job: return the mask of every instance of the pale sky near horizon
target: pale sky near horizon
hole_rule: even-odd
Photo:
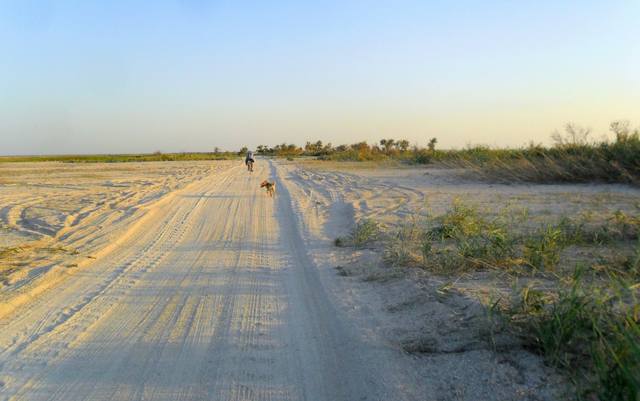
[[[640,1],[496,1],[374,1],[217,1],[195,0],[151,1],[92,1],[0,0],[0,154],[112,153],[166,151],[204,151],[289,142],[300,144],[317,139],[338,144],[391,137],[425,145],[429,138],[437,136],[440,147],[459,147],[471,144],[509,146],[548,141],[552,131],[570,121],[593,129],[596,137],[606,132],[610,121],[624,119],[640,126]]]

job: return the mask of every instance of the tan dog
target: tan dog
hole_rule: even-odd
[[[270,182],[266,180],[264,180],[260,185],[261,189],[262,188],[266,187],[266,191],[268,196],[273,197],[275,194],[275,189],[276,185],[275,182]]]

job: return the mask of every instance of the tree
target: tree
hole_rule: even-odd
[[[364,152],[369,150],[369,146],[366,142],[362,141],[364,142],[359,142],[351,145],[351,147],[352,149],[360,152]]]
[[[631,133],[630,122],[625,120],[618,120],[620,121],[615,121],[610,124],[610,130],[616,135],[616,139],[618,142],[622,142],[626,141],[629,137]]]
[[[394,139],[382,139],[381,141],[380,139],[380,144],[384,149],[385,153],[389,154],[395,143]]]
[[[396,143],[396,147],[402,152],[405,152],[408,148],[410,144],[408,140],[402,139],[404,140],[400,140]]]
[[[433,152],[435,151],[435,147],[437,143],[437,138],[434,137],[430,139],[427,146],[429,151]]]
[[[248,152],[248,148],[245,146],[243,147],[242,147],[238,153],[239,155],[243,155],[247,153]]]
[[[591,133],[591,130],[571,123],[565,124],[565,133],[564,135],[557,131],[554,132],[551,136],[557,147],[585,146],[589,144],[588,138]]]
[[[273,150],[274,150],[275,154],[279,156],[294,156],[302,153],[303,149],[298,147],[294,144],[289,144],[283,143],[275,146]]]
[[[328,155],[334,152],[334,151],[333,147],[331,143],[328,143],[324,145],[322,152],[324,155]]]
[[[308,141],[306,142],[304,150],[306,154],[316,156],[322,153],[323,148],[323,144],[321,140],[316,141],[318,142],[312,143]]]

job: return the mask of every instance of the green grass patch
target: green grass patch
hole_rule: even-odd
[[[339,246],[352,246],[357,248],[365,246],[377,240],[381,232],[380,224],[371,219],[363,219],[355,223],[355,226],[347,236],[343,237],[339,237],[334,240],[334,245]]]
[[[536,228],[526,225],[527,214],[507,211],[490,219],[475,207],[454,201],[450,210],[441,215],[428,217],[419,222],[415,218],[379,235],[384,245],[384,257],[389,264],[396,266],[419,266],[439,273],[452,274],[473,269],[499,269],[518,273],[554,272],[562,260],[563,252],[569,247],[620,246],[624,249],[631,249],[638,240],[640,221],[638,217],[617,212],[601,224],[590,224],[584,219],[563,218],[558,221],[546,223]],[[630,274],[638,275],[639,249],[623,261],[621,268]]]
[[[543,355],[550,364],[569,374],[580,390],[584,399],[631,401],[638,400],[640,396],[640,331],[639,318],[640,306],[635,298],[636,291],[633,286],[626,283],[615,283],[615,285],[589,284],[582,278],[582,273],[579,269],[571,280],[554,291],[542,290],[526,287],[519,293],[519,297],[506,312],[511,325],[529,348]]]

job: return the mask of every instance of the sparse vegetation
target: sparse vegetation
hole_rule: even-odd
[[[531,266],[542,271],[554,269],[560,260],[560,252],[562,248],[562,244],[563,230],[558,226],[547,226],[525,239],[523,256],[525,261]]]
[[[6,282],[10,274],[17,270],[20,266],[20,255],[28,246],[12,246],[0,248],[0,283],[6,284]]]
[[[510,305],[506,313],[511,326],[529,347],[545,356],[549,363],[568,373],[578,386],[585,397],[594,396],[601,400],[622,401],[638,400],[640,396],[640,329],[638,312],[640,305],[635,297],[635,286],[623,282],[590,284],[584,279],[582,270],[578,269],[572,278],[553,291],[535,289],[528,286],[521,290],[519,298]]]
[[[507,183],[520,182],[554,183],[563,182],[590,182],[595,181],[640,184],[640,129],[632,129],[628,121],[616,121],[609,126],[614,140],[590,141],[590,130],[571,124],[566,125],[564,134],[556,132],[551,136],[555,144],[549,147],[534,143],[522,148],[491,148],[487,146],[473,146],[457,150],[436,150],[437,138],[431,138],[425,147],[413,146],[405,139],[382,138],[377,145],[364,142],[335,146],[321,141],[307,142],[304,147],[285,143],[273,146],[260,145],[255,148],[258,155],[283,157],[291,160],[298,156],[309,156],[323,160],[346,161],[374,161],[393,160],[413,164],[431,164],[446,168],[462,168],[472,176],[487,180]],[[168,153],[156,152],[152,154],[112,155],[10,156],[0,157],[0,162],[37,161],[56,161],[73,163],[88,162],[123,162],[232,159],[244,154],[249,149],[245,146],[238,152],[221,152],[217,147],[214,152],[202,153]]]
[[[553,272],[561,261],[563,251],[572,246],[583,247],[622,244],[625,249],[630,249],[638,238],[640,222],[636,216],[630,216],[618,211],[601,224],[588,224],[581,220],[565,218],[536,227],[524,224],[514,226],[514,222],[524,223],[526,216],[504,214],[491,218],[484,217],[477,208],[455,201],[449,211],[439,216],[433,216],[418,223],[416,218],[395,228],[392,232],[384,233],[385,242],[384,257],[392,265],[416,266],[447,274],[473,269],[505,269],[526,274],[534,271]],[[621,263],[629,273],[636,271],[640,258],[635,252]]]
[[[59,245],[53,246],[37,246],[32,243],[24,243],[17,246],[0,247],[0,283],[5,283],[10,275],[25,265],[25,254],[34,254],[43,260],[52,255],[59,255],[61,254],[73,256],[79,255],[79,251],[76,249],[69,249]]]
[[[458,275],[464,272],[481,270],[505,273],[516,282],[522,278],[526,285],[514,287],[512,299],[492,300],[488,306],[492,320],[500,320],[507,330],[517,335],[525,347],[544,356],[548,363],[569,375],[585,399],[631,401],[640,398],[640,304],[636,298],[640,289],[640,263],[639,216],[618,211],[596,223],[583,218],[565,218],[536,225],[527,224],[527,214],[510,211],[494,216],[456,200],[447,212],[439,216],[417,217],[379,234],[383,260],[390,266],[422,268],[440,275]],[[622,253],[625,257],[601,257],[597,262],[587,257],[580,259],[566,254],[568,248],[615,247],[615,254]]]
[[[409,265],[415,257],[415,253],[414,244],[420,241],[422,233],[417,219],[413,219],[406,224],[401,225],[398,229],[393,232],[388,234],[384,250],[384,258],[390,265],[397,266]]]
[[[509,183],[520,182],[554,183],[561,182],[589,182],[594,181],[627,183],[636,185],[640,183],[640,130],[631,128],[629,122],[617,121],[611,124],[610,129],[613,136],[613,140],[590,141],[590,130],[571,124],[566,125],[564,134],[557,132],[552,135],[554,146],[543,146],[535,143],[519,148],[491,148],[487,146],[472,146],[457,150],[436,150],[437,138],[431,138],[425,147],[413,146],[406,140],[389,138],[380,140],[378,144],[370,144],[363,142],[334,146],[319,141],[309,142],[302,148],[292,144],[282,144],[271,148],[262,144],[256,149],[259,154],[283,157],[304,156],[312,156],[322,160],[347,161],[370,161],[395,160],[412,164],[432,164],[436,166],[465,169],[471,176],[487,180]]]
[[[615,138],[611,141],[589,141],[589,131],[571,124],[566,125],[564,135],[556,132],[553,136],[556,145],[549,147],[533,144],[521,149],[493,149],[481,146],[458,151],[435,152],[431,159],[447,166],[465,168],[475,176],[489,180],[509,183],[516,182],[535,182],[539,183],[558,182],[589,182],[594,181],[627,183],[636,185],[640,183],[640,129],[632,130],[627,122],[615,122],[610,125]]]
[[[237,156],[235,152],[218,152],[170,153],[155,152],[150,154],[123,154],[101,155],[60,155],[26,156],[0,156],[0,163],[5,162],[43,162],[47,161],[69,163],[109,163],[132,162],[172,161],[192,161],[215,160],[224,160],[236,158]]]
[[[355,226],[347,237],[339,237],[335,239],[334,244],[337,246],[347,246],[362,247],[376,240],[380,233],[380,226],[376,221],[369,219],[363,219],[355,224]]]

